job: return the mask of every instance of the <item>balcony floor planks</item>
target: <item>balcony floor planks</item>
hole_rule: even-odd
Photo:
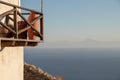
[[[21,39],[7,38],[0,38],[1,43],[1,47],[10,47],[23,46],[37,46],[39,42],[40,43],[42,41],[37,40],[33,40]]]

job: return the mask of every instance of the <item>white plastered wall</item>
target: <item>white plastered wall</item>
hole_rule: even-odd
[[[1,51],[0,52],[0,80],[23,80],[23,62],[24,64],[23,55],[23,47],[6,47]],[[4,5],[0,4],[0,14],[5,11],[9,10],[13,7],[8,7]],[[20,0],[3,0],[3,1],[14,4],[19,5],[20,5]]]

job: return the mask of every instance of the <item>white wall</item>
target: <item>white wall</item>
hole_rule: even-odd
[[[23,58],[23,47],[6,47],[1,51],[0,52],[0,80],[23,80],[23,61],[24,63]],[[11,8],[4,5],[1,5],[0,3],[0,13],[2,13],[4,11],[11,9]],[[20,5],[20,1],[18,0],[3,0],[3,1],[18,5]]]
[[[23,80],[23,48],[21,47],[13,47],[9,48],[11,47],[5,47],[7,48],[3,49],[4,50],[0,52],[0,80]]]
[[[0,13],[4,11],[6,11],[11,9],[13,8],[5,5],[0,4]],[[7,2],[10,3],[17,5],[20,5],[20,0],[0,0],[1,1]]]

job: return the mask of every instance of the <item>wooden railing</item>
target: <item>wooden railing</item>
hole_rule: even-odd
[[[14,39],[19,39],[19,36],[20,34],[25,32],[29,30],[27,29],[32,29],[35,34],[33,35],[36,36],[41,39],[38,40],[42,41],[44,40],[43,37],[43,12],[36,11],[31,9],[26,8],[15,5],[2,1],[0,1],[0,4],[7,5],[5,6],[10,6],[11,8],[11,10],[3,12],[4,13],[0,14],[0,25],[4,28],[8,30],[9,32],[13,34]],[[30,12],[32,12],[36,13],[37,17],[31,22],[28,21],[26,17],[26,16],[30,14]],[[22,20],[27,26],[23,27],[25,28],[19,29],[18,22]],[[39,29],[41,30],[37,30],[33,24],[37,21],[39,21]],[[12,28],[9,24],[9,21],[13,23],[13,27]],[[19,11],[24,10],[25,12],[26,13],[22,13]],[[5,18],[5,22],[1,21]],[[26,39],[27,40],[29,40],[28,35]]]

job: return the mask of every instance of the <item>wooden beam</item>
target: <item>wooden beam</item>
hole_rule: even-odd
[[[44,40],[44,27],[43,18],[40,18],[40,34],[42,35],[41,40]],[[42,16],[43,16],[43,15],[42,14]]]
[[[22,33],[23,32],[24,32],[30,28],[30,26],[29,26],[25,27],[25,28],[18,31],[18,34]]]
[[[34,40],[20,39],[6,38],[0,38],[1,42],[1,46],[3,47],[10,46],[14,47],[17,46],[37,46],[39,42],[40,44],[41,41]]]
[[[39,31],[36,30],[32,24],[29,24],[31,23],[27,21],[25,17],[24,18],[20,12],[18,12],[18,14],[27,24],[28,25],[37,33],[40,38],[42,38],[42,36],[39,32]]]
[[[44,17],[43,16],[39,16],[35,18],[30,24],[33,24],[40,19]]]
[[[29,26],[28,26],[23,29],[19,30],[18,34],[19,34],[29,29],[31,27]],[[34,23],[41,18],[43,17],[41,16],[39,16],[35,18],[31,23],[32,25]]]
[[[9,16],[8,19],[9,19],[13,21],[15,20]]]
[[[15,11],[15,9],[14,9],[7,11],[1,14],[0,15],[0,20],[2,20],[2,18],[6,16]]]
[[[16,34],[16,32],[11,28],[4,24],[5,23],[0,22],[1,25],[13,33]]]
[[[18,23],[17,16],[17,9],[18,8],[14,7],[15,11],[14,12],[14,25],[16,32],[15,38],[19,39],[18,38],[18,25],[17,21]]]

